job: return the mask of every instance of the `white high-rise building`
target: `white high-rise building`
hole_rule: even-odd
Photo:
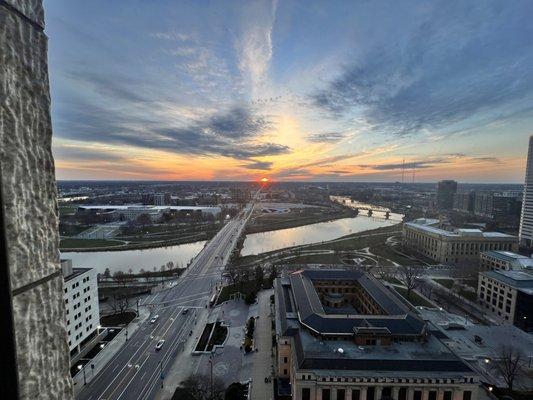
[[[79,353],[83,346],[98,334],[99,323],[99,310],[97,280],[97,274],[95,269],[91,268],[72,268],[72,260],[61,260],[61,264],[64,278],[64,298],[66,311],[68,338],[69,349],[72,357]]]
[[[529,247],[533,247],[533,136],[531,136],[529,142],[529,147],[527,160],[525,180],[520,225],[519,237],[521,245]]]

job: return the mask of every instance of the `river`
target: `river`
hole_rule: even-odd
[[[158,271],[161,266],[171,261],[178,267],[184,266],[202,250],[206,242],[200,241],[198,242],[165,247],[137,250],[113,251],[81,252],[61,252],[61,258],[72,259],[74,267],[89,267],[96,268],[98,273],[103,273],[107,267],[112,274],[117,271],[128,272],[130,268],[133,272],[140,272],[141,268],[147,271],[153,271],[154,266]]]
[[[250,234],[246,237],[241,254],[243,256],[257,254],[297,245],[317,243],[334,239],[347,235],[364,231],[397,224],[402,220],[371,217],[360,215],[354,218],[345,218],[298,227],[258,233]]]
[[[393,225],[402,221],[403,215],[390,212],[389,219],[385,219],[385,211],[374,211],[372,217],[368,217],[365,211],[360,211],[359,217],[351,218],[346,218],[297,227],[259,233],[250,234],[246,237],[241,254],[243,256],[276,250],[291,246],[315,243],[335,239],[350,234]],[[117,271],[131,272],[138,272],[142,269],[152,271],[155,266],[157,270],[171,260],[175,266],[184,266],[201,251],[206,242],[201,241],[192,243],[151,249],[118,251],[78,252],[62,252],[61,257],[73,259],[73,267],[95,267],[99,273],[103,273],[107,267],[112,274]],[[342,202],[345,198],[337,198],[332,200]],[[346,204],[348,206],[356,207],[355,203]]]

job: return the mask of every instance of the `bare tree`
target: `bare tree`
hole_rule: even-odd
[[[522,363],[524,360],[524,355],[519,349],[511,345],[502,345],[497,352],[498,358],[494,363],[494,368],[502,377],[508,386],[509,390],[513,390],[514,383],[517,377],[522,371]]]
[[[127,295],[113,295],[112,300],[111,306],[115,314],[119,314],[121,315],[125,313],[129,308],[130,307],[130,303],[129,299]]]
[[[402,284],[406,286],[407,290],[407,297],[410,299],[411,291],[420,285],[418,280],[422,272],[421,267],[409,265],[410,266],[403,265],[398,267],[397,271],[397,278]]]
[[[193,375],[184,380],[178,387],[173,395],[172,400],[176,399],[177,400],[185,399],[194,400],[220,400],[224,399],[224,384],[218,378],[204,375]]]

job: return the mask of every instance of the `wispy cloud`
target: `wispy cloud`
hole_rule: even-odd
[[[336,115],[355,113],[363,115],[375,131],[400,135],[416,135],[426,130],[451,129],[454,125],[481,118],[499,118],[518,109],[526,110],[533,96],[533,49],[529,41],[533,34],[533,27],[529,20],[533,7],[531,3],[517,1],[503,7],[496,2],[488,3],[438,2],[433,5],[428,16],[402,41],[367,49],[367,53],[347,65],[343,73],[324,88],[311,95],[315,105]]]
[[[271,169],[273,165],[273,162],[265,161],[251,161],[251,162],[244,164],[240,166],[246,169],[257,170],[262,170],[266,171]]]
[[[346,137],[346,134],[342,132],[326,132],[324,133],[320,133],[312,134],[307,137],[307,141],[308,140],[312,142],[323,143],[334,143],[340,141]]]
[[[245,4],[243,8],[242,23],[242,32],[236,43],[239,61],[239,68],[243,75],[245,82],[249,85],[252,98],[263,97],[267,89],[266,84],[268,72],[273,53],[272,36],[272,32],[276,14],[277,4],[277,0],[269,1],[250,1]]]

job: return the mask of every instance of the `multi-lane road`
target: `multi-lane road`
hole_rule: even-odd
[[[149,400],[155,397],[176,357],[179,357],[187,340],[194,340],[190,335],[196,320],[201,318],[202,313],[208,313],[207,304],[214,291],[215,285],[220,282],[223,268],[226,264],[251,214],[253,206],[249,205],[236,217],[227,223],[196,257],[175,286],[151,296],[146,300],[145,305],[151,308],[151,315],[135,332],[124,345],[100,371],[76,396],[79,400],[108,400],[131,399]],[[156,350],[156,344],[161,340],[165,340],[161,350]],[[159,316],[155,324],[149,321],[155,315]]]

